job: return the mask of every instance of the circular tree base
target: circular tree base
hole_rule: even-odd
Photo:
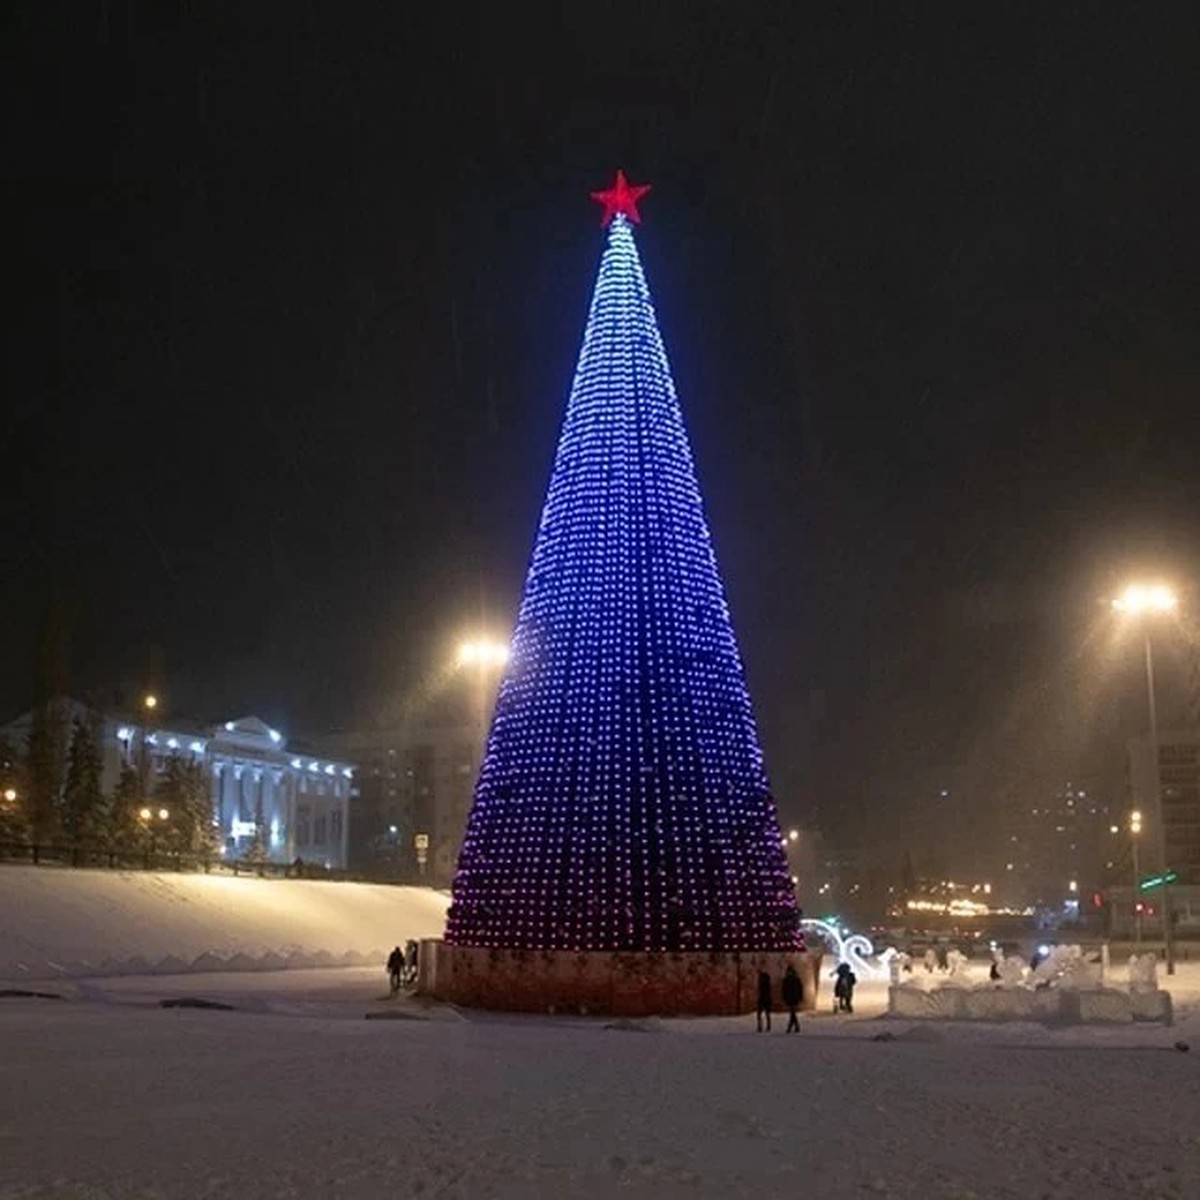
[[[780,1008],[779,985],[788,964],[794,965],[804,987],[803,1011],[815,1010],[821,958],[820,952],[594,952],[508,950],[452,945],[439,940],[426,940],[422,943],[419,991],[460,1006],[515,1012],[550,1012],[621,1016],[736,1015],[755,1012],[758,973],[765,969],[771,976],[776,1008]]]

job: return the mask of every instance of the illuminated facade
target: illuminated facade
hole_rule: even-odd
[[[222,856],[231,861],[246,853],[260,827],[267,860],[289,864],[299,857],[310,865],[337,870],[347,867],[347,838],[351,800],[355,791],[355,769],[349,762],[298,752],[276,731],[254,716],[211,725],[165,720],[145,724],[119,715],[97,712],[71,699],[58,700],[66,732],[78,716],[96,730],[102,758],[101,788],[107,795],[113,792],[124,768],[139,772],[148,796],[173,757],[202,763],[210,778],[214,825],[219,827]],[[31,718],[28,713],[1,731],[15,747],[26,745]],[[60,748],[65,760],[67,743]]]
[[[455,878],[445,940],[457,946],[580,951],[787,951],[798,945],[798,913],[743,671],[703,510],[685,427],[631,228],[642,189],[629,189],[621,176],[616,189],[599,194],[611,222],[516,626]]]

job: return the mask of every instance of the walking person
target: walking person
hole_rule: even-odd
[[[410,987],[415,985],[418,977],[419,945],[417,941],[410,939],[406,944],[406,981]]]
[[[757,1032],[764,1032],[764,1022],[766,1032],[771,1032],[771,1017],[772,1003],[771,980],[767,971],[761,969],[758,976],[756,1014]]]
[[[793,966],[789,964],[787,968],[781,984],[781,993],[783,1001],[789,1012],[789,1018],[785,1033],[799,1032],[798,1009],[803,999],[803,985]]]
[[[836,972],[835,994],[838,1010],[853,1014],[853,993],[857,978],[849,963],[843,962],[838,965]]]
[[[400,990],[402,973],[404,966],[404,956],[399,946],[395,946],[387,960],[387,967],[391,991],[394,995]]]

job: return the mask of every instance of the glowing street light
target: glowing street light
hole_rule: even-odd
[[[788,841],[794,842],[798,840],[799,836],[799,831],[794,828],[789,830],[788,837]]]
[[[143,707],[148,711],[152,711],[156,709],[158,705],[158,698],[153,694],[147,694],[143,700]]]
[[[1143,620],[1141,624],[1143,635],[1148,700],[1152,767],[1151,775],[1155,816],[1157,847],[1164,879],[1171,868],[1167,860],[1165,824],[1162,797],[1160,748],[1157,719],[1150,620]],[[1112,601],[1113,610],[1132,618],[1154,617],[1175,612],[1178,606],[1178,597],[1175,591],[1165,583],[1147,584],[1134,583],[1127,586],[1123,593]],[[1175,975],[1174,939],[1170,893],[1165,881],[1161,901],[1167,975]],[[1134,847],[1138,843],[1135,832]],[[1140,832],[1140,814],[1137,827]]]
[[[16,801],[18,794],[16,790],[10,787],[6,789],[3,795],[6,802],[12,803]]]
[[[1138,810],[1133,810],[1130,814],[1131,851],[1132,855],[1134,886],[1133,891],[1135,910],[1135,942],[1140,944],[1142,937],[1142,905],[1139,898],[1140,876],[1139,853],[1139,839],[1142,829],[1142,813]]]
[[[1164,584],[1145,585],[1141,584],[1130,584],[1122,594],[1111,601],[1113,609],[1124,614],[1134,616],[1150,613],[1165,613],[1174,611],[1178,606],[1178,598],[1173,589]]]
[[[509,661],[510,651],[507,644],[486,639],[476,639],[462,642],[458,647],[457,662],[459,666],[477,665],[482,667],[493,666],[503,666]]]

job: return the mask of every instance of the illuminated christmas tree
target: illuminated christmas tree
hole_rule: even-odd
[[[511,648],[456,875],[446,937],[456,945],[520,949],[765,951],[795,948],[798,915],[748,692],[704,513],[684,423],[632,232],[646,187],[631,187],[619,171],[614,188],[592,195],[604,205],[608,235]]]

